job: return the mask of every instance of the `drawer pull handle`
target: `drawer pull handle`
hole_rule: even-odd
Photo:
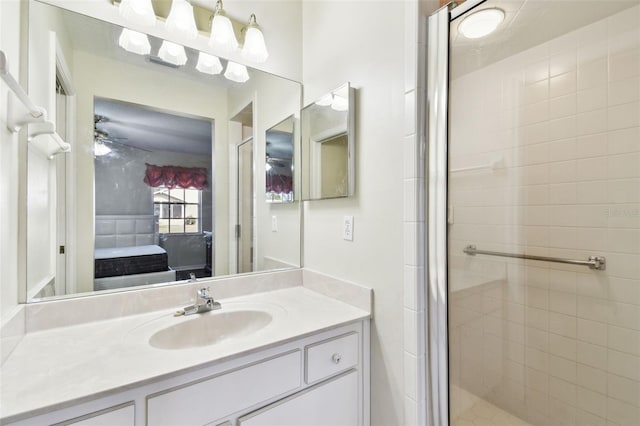
[[[340,354],[336,353],[335,352],[332,356],[332,360],[335,364],[339,364],[342,358]]]

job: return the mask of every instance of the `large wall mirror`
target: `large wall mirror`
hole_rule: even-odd
[[[301,113],[302,167],[302,199],[311,200],[349,197],[355,195],[355,126],[354,119],[355,115],[354,100],[355,90],[348,83],[326,94],[303,109]]]
[[[71,153],[56,155],[30,143],[27,155],[27,277],[24,298],[27,302],[98,291],[126,290],[145,285],[184,282],[192,277],[203,278],[300,266],[300,203],[272,205],[263,201],[246,203],[241,200],[259,200],[267,178],[267,131],[284,117],[296,116],[300,113],[301,84],[248,67],[246,82],[228,80],[221,74],[211,74],[211,68],[197,66],[201,53],[185,47],[186,64],[178,66],[156,56],[163,41],[150,36],[151,55],[141,55],[122,49],[118,43],[122,27],[33,0],[29,1],[29,90],[33,100],[49,108],[72,148]],[[300,143],[291,132],[292,150]],[[248,221],[241,234],[238,230],[242,221]]]

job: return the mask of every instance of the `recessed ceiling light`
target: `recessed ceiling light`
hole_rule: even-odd
[[[490,8],[477,11],[465,17],[459,25],[458,29],[463,36],[470,39],[475,39],[483,37],[495,31],[499,24],[504,20],[505,14],[501,9],[495,8]]]

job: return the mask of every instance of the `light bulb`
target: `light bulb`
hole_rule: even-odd
[[[223,52],[229,52],[238,48],[238,42],[234,34],[233,26],[230,20],[226,15],[222,6],[222,2],[219,0],[216,4],[216,10],[212,21],[209,45]]]
[[[347,111],[348,109],[348,101],[347,99],[343,97],[338,95],[334,95],[333,100],[330,107],[336,111]]]
[[[113,150],[107,146],[100,140],[96,140],[94,143],[94,155],[97,156],[103,156],[109,154]]]
[[[252,14],[249,21],[248,27],[246,28],[244,44],[242,49],[241,54],[245,59],[259,63],[265,62],[268,58],[268,54],[263,34],[256,22],[255,15]]]
[[[458,29],[463,36],[470,39],[475,39],[483,37],[495,31],[499,25],[504,20],[505,14],[501,9],[493,8],[489,9],[484,9],[473,13],[464,18],[462,22],[459,23]]]
[[[328,94],[323,95],[319,100],[315,102],[316,105],[321,106],[328,106],[332,104],[333,100],[333,95],[330,93],[326,93]]]
[[[124,28],[118,40],[119,46],[126,50],[126,51],[141,55],[149,55],[151,48],[147,35],[139,32]]]
[[[156,18],[152,5],[151,0],[122,0],[119,6],[119,12],[122,17],[132,23],[147,27],[153,26],[155,24]]]
[[[171,9],[166,21],[166,25],[169,32],[180,35],[191,41],[196,38],[198,34],[198,30],[195,21],[193,11],[193,7],[187,0],[172,0],[172,4]]]
[[[228,61],[226,70],[224,76],[228,79],[235,82],[243,83],[249,80],[249,76],[248,73],[247,68],[243,65]]]
[[[197,61],[196,69],[201,72],[207,74],[215,75],[221,73],[223,67],[218,57],[204,53],[205,52],[199,52],[198,63]]]
[[[158,55],[162,60],[168,63],[178,66],[181,66],[187,63],[187,58],[185,50],[183,46],[164,40],[159,50]]]

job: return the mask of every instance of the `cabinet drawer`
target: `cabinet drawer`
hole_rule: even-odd
[[[147,426],[164,425],[177,425],[182,426],[206,424],[229,415],[240,410],[297,388],[301,385],[301,352],[297,350],[283,355],[210,378],[147,397]]]
[[[313,383],[335,374],[351,368],[358,364],[358,334],[354,332],[305,347],[305,380],[307,384]]]
[[[64,426],[68,425],[79,426],[112,426],[116,425],[120,426],[124,426],[128,425],[133,426],[135,423],[135,410],[133,402],[123,404],[79,417],[54,425],[55,426]]]
[[[353,370],[342,375],[306,389],[291,396],[249,414],[238,419],[238,426],[357,426],[359,418],[358,412],[358,372]]]

